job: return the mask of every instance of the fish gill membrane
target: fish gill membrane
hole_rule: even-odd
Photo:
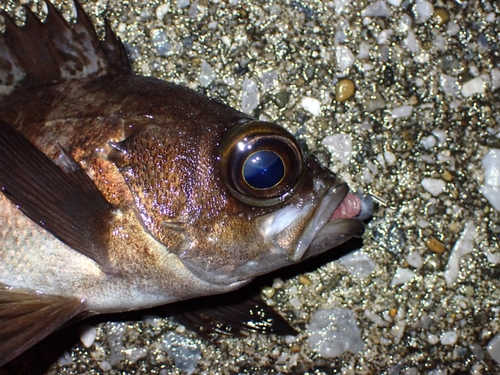
[[[25,5],[26,21],[21,27],[4,11],[5,32],[0,36],[0,200],[0,227],[2,234],[0,253],[0,367],[75,317],[142,309],[197,297],[225,293],[239,288],[258,276],[329,250],[353,237],[362,236],[364,229],[363,220],[371,214],[371,208],[334,174],[302,151],[294,137],[279,125],[258,120],[184,87],[152,78],[133,75],[123,44],[105,23],[105,39],[100,41],[90,19],[76,1],[76,20],[69,24],[47,0],[48,15],[43,23]]]

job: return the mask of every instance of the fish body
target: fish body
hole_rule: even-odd
[[[195,297],[223,293],[239,288],[257,276],[319,254],[363,233],[364,226],[356,212],[349,213],[348,205],[359,200],[348,193],[348,187],[312,157],[305,155],[292,135],[276,124],[260,121],[187,88],[157,79],[132,75],[122,44],[107,26],[105,41],[99,40],[90,21],[77,2],[77,21],[71,27],[48,2],[49,13],[43,24],[28,10],[26,25],[20,28],[6,15],[6,31],[0,42],[0,74],[0,164],[0,227],[2,241],[0,247],[0,366],[75,316],[140,309]],[[25,309],[23,314],[13,313],[20,306]]]

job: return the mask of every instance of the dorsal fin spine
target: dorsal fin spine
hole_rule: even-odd
[[[131,73],[131,68],[123,45],[119,38],[115,35],[107,22],[105,27],[106,37],[104,41],[100,40],[91,20],[79,2],[75,0],[76,17],[73,25],[69,24],[49,0],[45,0],[48,11],[45,22],[42,22],[28,6],[24,6],[26,17],[26,23],[22,26],[17,26],[13,18],[3,11],[0,14],[4,17],[5,31],[0,37],[0,94],[10,93],[16,88],[64,81],[106,75],[110,76]]]

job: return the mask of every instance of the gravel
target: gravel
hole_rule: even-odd
[[[500,4],[492,1],[356,1],[293,1],[279,2],[198,0],[173,2],[168,5],[158,0],[135,0],[125,7],[119,0],[81,1],[102,28],[104,14],[126,44],[137,73],[174,81],[220,99],[259,118],[280,123],[294,133],[308,150],[319,153],[351,188],[372,193],[377,203],[362,242],[353,244],[348,250],[368,255],[369,273],[361,277],[335,260],[341,253],[333,249],[332,258],[291,274],[278,274],[266,299],[300,331],[296,338],[250,334],[244,337],[223,337],[216,343],[208,342],[166,318],[116,316],[95,323],[95,337],[70,342],[46,368],[45,374],[255,374],[333,374],[500,374],[500,211],[483,186],[499,189],[490,175],[489,157],[500,152],[500,58],[498,47]],[[342,316],[322,331],[335,346],[335,332],[350,326],[361,342],[344,351],[327,352],[310,340],[311,323],[326,310],[326,321]],[[338,103],[335,99],[335,85],[347,76],[356,87],[353,97]],[[433,251],[425,244],[432,238],[441,242],[443,251]],[[7,1],[7,9],[17,15],[23,14],[16,1]],[[37,361],[45,360],[43,349],[29,355]],[[341,153],[334,149],[340,141]]]

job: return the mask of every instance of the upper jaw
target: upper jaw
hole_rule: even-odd
[[[352,237],[362,236],[364,229],[364,225],[362,221],[355,217],[356,213],[351,213],[347,216],[341,216],[337,218],[332,218],[335,212],[344,201],[348,201],[346,198],[349,192],[348,184],[342,183],[338,183],[325,187],[325,191],[316,202],[308,207],[304,207],[302,213],[301,217],[285,228],[281,232],[276,234],[272,242],[274,246],[281,249],[286,255],[289,261],[296,262],[300,260],[320,253],[341,244]],[[301,226],[303,228],[298,238],[292,235],[292,232]],[[355,200],[359,198],[350,194],[350,198]]]

